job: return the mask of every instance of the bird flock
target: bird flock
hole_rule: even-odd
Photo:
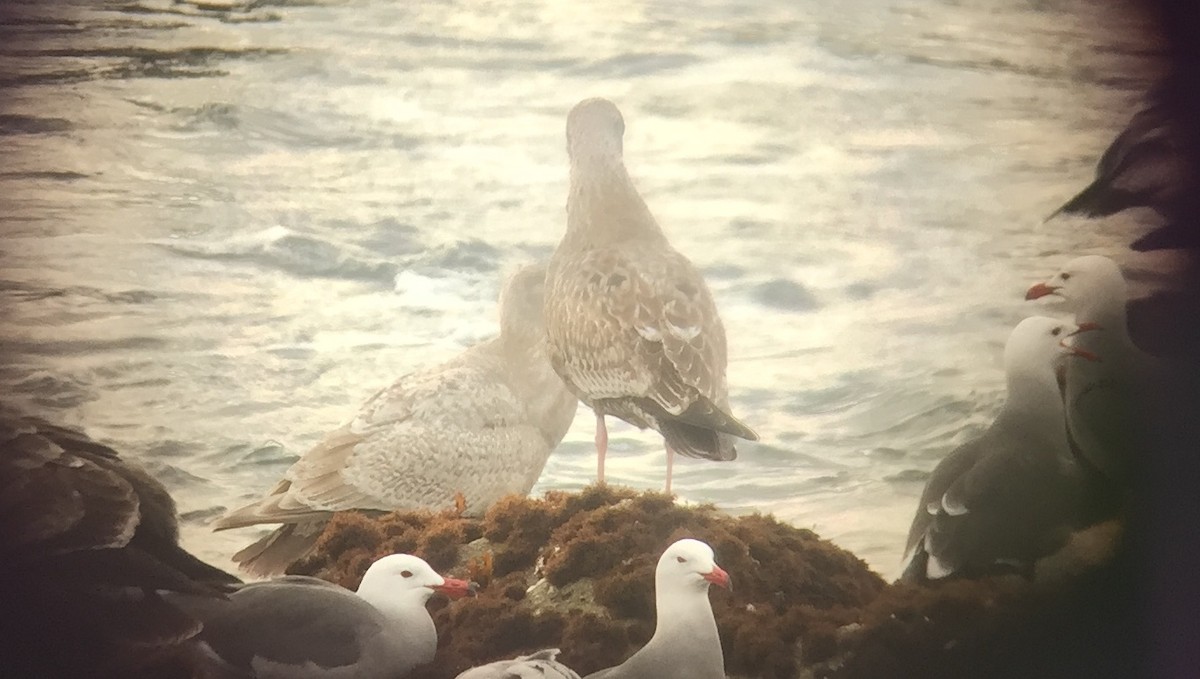
[[[723,462],[737,459],[736,440],[758,441],[758,433],[734,415],[728,396],[726,335],[712,295],[695,265],[672,247],[627,173],[623,159],[624,118],[613,102],[588,98],[571,109],[566,124],[570,178],[565,235],[547,262],[522,267],[502,287],[498,335],[442,363],[405,375],[369,398],[350,419],[301,456],[263,496],[218,518],[216,530],[268,523],[278,527],[234,556],[242,570],[256,576],[275,576],[309,552],[335,511],[454,510],[477,516],[507,494],[528,494],[583,402],[596,417],[597,482],[604,483],[608,416],[660,433],[665,444],[667,493],[675,454]],[[33,645],[41,634],[69,637],[77,655],[0,659],[28,676],[66,676],[82,662],[101,676],[303,677],[399,677],[433,659],[439,637],[425,604],[436,593],[455,599],[472,595],[473,584],[440,575],[415,554],[389,554],[370,564],[355,592],[311,577],[287,576],[247,584],[180,549],[174,503],[153,476],[82,434],[32,417],[4,413],[0,419],[3,552],[0,581],[25,583],[5,598],[43,616],[23,631]],[[1026,300],[1057,299],[1074,317],[1029,316],[1013,329],[1003,350],[1007,398],[987,430],[949,453],[932,471],[918,501],[904,551],[903,580],[917,583],[1011,572],[1034,578],[1038,561],[1060,549],[1073,532],[1127,512],[1144,440],[1142,407],[1162,366],[1133,343],[1126,326],[1126,282],[1114,261],[1093,255],[1076,258],[1027,291]],[[707,543],[687,537],[664,548],[655,571],[656,628],[648,643],[622,662],[588,676],[598,679],[719,679],[725,677],[720,637],[708,596],[711,584],[728,589],[732,583]],[[1130,188],[1131,166],[1163,156],[1162,118],[1153,106],[1138,116],[1101,159],[1095,182],[1055,213],[1108,214],[1167,194]],[[555,648],[466,670],[457,679],[579,678],[558,660]],[[123,612],[147,617],[142,628],[111,630],[88,621],[118,618]],[[63,591],[55,579],[82,569],[92,578]]]

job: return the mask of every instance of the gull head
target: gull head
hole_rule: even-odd
[[[568,115],[566,129],[568,154],[573,164],[582,162],[621,159],[623,149],[622,142],[625,126],[621,113],[611,101],[601,98],[590,98],[582,101],[575,105]]]
[[[507,280],[500,294],[499,300],[502,332],[506,334],[534,330],[540,335],[543,327],[544,286],[547,268],[541,263],[523,266]]]
[[[1088,255],[1073,259],[1046,281],[1031,286],[1025,295],[1026,301],[1053,295],[1062,299],[1070,310],[1076,314],[1076,320],[1081,322],[1096,321],[1092,316],[1105,312],[1115,305],[1125,306],[1125,281],[1118,266],[1109,258],[1097,255]]]
[[[422,605],[436,593],[442,593],[452,599],[460,598],[471,593],[470,582],[441,576],[421,558],[407,554],[392,554],[378,559],[367,570],[358,589],[359,595],[371,602],[382,600],[405,600]]]
[[[728,589],[732,588],[729,575],[716,564],[712,548],[704,542],[690,538],[680,540],[672,544],[661,556],[656,569],[656,587],[660,590],[689,590],[706,591],[711,583]]]
[[[1009,375],[1024,374],[1038,375],[1048,380],[1052,379],[1065,357],[1074,356],[1094,362],[1099,358],[1074,344],[1074,338],[1081,333],[1096,329],[1096,326],[1081,327],[1072,323],[1042,316],[1033,316],[1023,320],[1011,332],[1004,349],[1004,362],[1006,371]]]

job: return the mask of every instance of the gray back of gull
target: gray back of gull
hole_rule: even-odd
[[[201,637],[221,659],[233,667],[260,677],[336,679],[342,677],[394,679],[426,659],[413,657],[405,641],[406,631],[398,628],[374,607],[350,591],[319,579],[300,576],[287,576],[273,581],[248,584],[231,595],[228,600],[198,600],[180,596],[172,600],[204,622]]]
[[[1067,536],[1078,510],[1082,488],[1078,467],[1071,460],[1065,434],[1065,421],[1045,422],[1043,427],[1029,426],[1030,419],[1022,413],[1022,403],[1008,404],[986,433],[954,450],[935,468],[925,488],[909,534],[907,550],[915,555],[925,551],[933,563],[923,574],[906,573],[906,579],[942,576],[957,573],[972,575],[986,572],[1003,562],[1027,570],[1035,560],[1055,550]]]

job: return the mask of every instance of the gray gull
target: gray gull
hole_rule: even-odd
[[[514,274],[501,293],[500,335],[470,348],[447,362],[406,375],[368,399],[353,420],[333,431],[291,466],[264,498],[227,514],[213,525],[218,530],[264,523],[285,524],[233,556],[243,569],[259,575],[275,574],[309,551],[333,512],[352,509],[385,511],[422,509],[441,510],[455,507],[457,493],[463,494],[466,515],[479,515],[504,495],[528,493],[539,477],[547,459],[568,430],[577,409],[577,401],[551,367],[546,354],[541,318],[545,267],[531,265]]]
[[[920,582],[955,575],[974,577],[1006,567],[1030,576],[1035,560],[1060,548],[1079,518],[1082,478],[1068,445],[1063,404],[1056,375],[1057,363],[1063,360],[1096,360],[1095,356],[1068,343],[1078,327],[1046,317],[1030,317],[1017,324],[1003,348],[1007,398],[992,424],[980,436],[956,448],[934,468],[921,496],[906,544],[904,580]]]
[[[186,675],[222,676],[192,642],[201,629],[199,621],[162,599],[161,592],[183,592],[217,601],[239,579],[203,562],[180,547],[176,506],[166,489],[142,467],[80,431],[16,412],[5,405],[0,406],[0,597],[4,611],[0,619],[0,675],[38,677],[70,676],[129,677]]]
[[[459,674],[455,679],[579,679],[579,674],[556,660],[560,649],[546,649],[510,660],[504,660],[469,669]]]
[[[599,98],[580,101],[567,116],[567,148],[570,161],[570,186],[567,204],[567,229],[548,266],[545,314],[550,357],[555,369],[571,390],[595,412],[599,483],[604,481],[604,461],[607,448],[606,414],[644,429],[650,427],[664,436],[667,459],[666,490],[670,492],[673,454],[723,461],[735,459],[734,437],[757,441],[757,434],[730,413],[726,380],[726,337],[713,298],[697,268],[672,247],[627,174],[622,155],[623,119],[615,104]]]
[[[725,679],[722,649],[708,595],[709,584],[730,588],[729,575],[715,563],[713,551],[706,543],[693,539],[682,539],[671,545],[659,559],[655,572],[656,628],[650,641],[621,664],[589,675],[584,679]]]
[[[1138,452],[1146,446],[1146,433],[1140,423],[1144,413],[1137,412],[1137,403],[1144,398],[1145,386],[1156,370],[1157,360],[1137,348],[1129,334],[1126,317],[1127,286],[1119,268],[1111,259],[1096,254],[1073,259],[1045,282],[1032,285],[1025,296],[1027,300],[1054,297],[1064,300],[1068,309],[1074,313],[1076,323],[1096,328],[1078,338],[1076,345],[1103,357],[1101,362],[1070,362],[1065,377],[1066,417],[1072,442],[1081,458],[1117,487],[1129,486]]]
[[[195,600],[183,594],[171,598],[204,622],[200,638],[215,655],[234,669],[262,679],[332,679],[340,677],[394,679],[434,659],[438,634],[425,604],[437,592],[456,599],[471,592],[467,581],[444,578],[417,556],[393,553],[374,562],[366,571],[356,593],[318,578],[291,576],[245,585],[224,600]]]

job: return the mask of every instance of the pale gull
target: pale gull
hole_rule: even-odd
[[[579,404],[547,361],[541,314],[545,267],[530,265],[511,277],[501,294],[501,335],[472,347],[446,362],[405,376],[367,400],[353,420],[330,433],[288,469],[281,481],[262,499],[234,511],[214,523],[217,530],[263,523],[285,524],[233,557],[247,571],[262,575],[282,572],[287,565],[310,550],[332,512],[346,510],[441,510],[455,507],[457,493],[463,495],[466,515],[479,515],[506,494],[527,494],[537,480],[548,457],[567,432]]]

